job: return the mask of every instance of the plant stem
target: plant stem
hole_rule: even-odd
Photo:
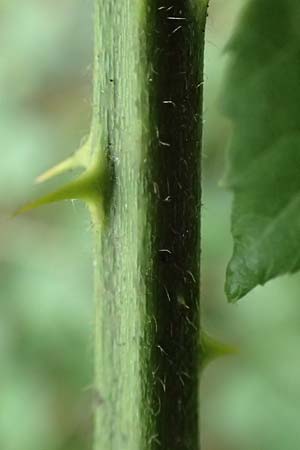
[[[199,417],[198,413],[200,300],[200,229],[201,173],[200,166],[202,123],[202,81],[204,34],[207,5],[199,0],[167,0],[163,2],[142,0],[96,0],[94,107],[91,135],[91,152],[104,160],[108,167],[104,208],[106,215],[105,224],[99,222],[99,216],[94,214],[96,307],[95,332],[95,450],[148,450],[152,449],[175,450],[199,450]]]

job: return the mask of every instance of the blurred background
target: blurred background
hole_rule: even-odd
[[[48,191],[58,182],[52,181],[41,187],[34,186],[33,181],[44,170],[73,152],[88,133],[91,114],[91,93],[93,38],[92,27],[92,0],[0,0],[0,142],[1,148],[0,183],[1,194],[0,242],[0,450],[89,450],[91,441],[92,419],[92,336],[93,290],[90,222],[85,208],[78,202],[51,205],[13,219],[9,216],[13,210],[42,190]],[[223,291],[225,268],[231,253],[230,220],[231,195],[219,187],[226,159],[225,150],[231,126],[218,112],[218,102],[226,60],[223,49],[244,0],[212,0],[207,30],[206,66],[204,171],[202,321],[208,333],[238,348],[238,355],[213,362],[203,373],[201,387],[202,450],[294,450],[299,447],[300,437],[299,417],[300,405],[300,276],[284,277],[256,290],[235,306],[227,304]]]

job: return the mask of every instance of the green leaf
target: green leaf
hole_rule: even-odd
[[[226,49],[230,57],[222,100],[222,106],[225,113],[232,121],[233,132],[229,148],[229,162],[225,183],[234,193],[232,217],[232,232],[234,240],[234,251],[227,270],[225,291],[230,302],[235,302],[258,285],[262,285],[269,280],[282,274],[297,272],[300,268],[300,25],[300,2],[293,0],[250,0],[243,11],[237,28]]]

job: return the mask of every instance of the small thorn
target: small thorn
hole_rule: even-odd
[[[233,355],[237,355],[240,351],[235,347],[219,341],[213,338],[204,332],[202,330],[201,334],[200,339],[201,365],[201,369],[205,368],[209,363],[221,357]]]
[[[217,182],[218,187],[225,189],[226,189],[230,186],[229,185],[226,179],[226,178],[221,178],[218,182],[218,184]]]

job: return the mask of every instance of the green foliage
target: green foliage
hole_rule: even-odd
[[[300,269],[299,239],[300,229],[300,179],[299,175],[300,163],[300,66],[299,62],[300,36],[299,22],[300,14],[300,4],[292,0],[251,0],[244,10],[236,30],[227,47],[231,58],[225,83],[226,88],[223,97],[223,110],[232,119],[234,128],[229,151],[229,163],[226,184],[234,193],[232,220],[232,231],[234,239],[234,253],[227,270],[226,291],[229,301],[237,301],[257,285],[262,285],[269,280],[281,274],[292,273]]]

